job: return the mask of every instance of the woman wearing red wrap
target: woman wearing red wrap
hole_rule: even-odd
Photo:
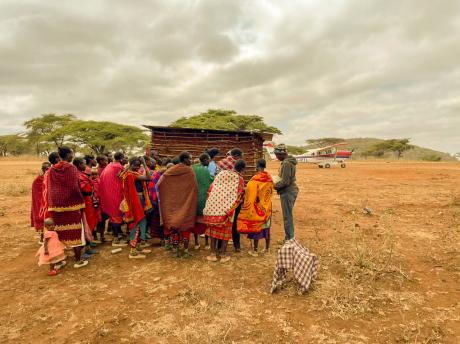
[[[87,172],[87,166],[85,160],[81,158],[75,158],[73,161],[74,166],[79,170],[79,181],[85,204],[85,209],[84,211],[86,220],[89,230],[89,234],[86,239],[88,240],[92,240],[92,238],[95,233],[97,224],[100,220],[99,201],[95,192],[95,182]]]
[[[73,151],[67,147],[60,147],[58,151],[60,157],[62,161],[52,166],[45,175],[44,188],[44,207],[45,227],[49,229],[57,232],[59,239],[63,244],[74,249],[76,262],[74,267],[79,268],[87,265],[89,261],[81,260],[81,250],[85,243],[84,234],[82,224],[82,211],[85,207],[83,196],[79,184],[79,173],[76,167],[70,163],[73,158]]]
[[[44,175],[51,165],[49,162],[43,162],[40,173],[34,180],[32,184],[32,195],[31,218],[31,227],[35,227],[36,233],[40,235],[40,243],[43,242],[43,234],[44,220],[43,215],[41,210],[43,206],[43,191]]]
[[[130,159],[129,164],[129,169],[122,172],[120,176],[122,181],[123,195],[123,200],[122,207],[129,230],[130,250],[129,258],[134,259],[147,257],[143,254],[152,252],[146,249],[142,249],[140,243],[146,240],[147,221],[146,212],[151,211],[152,207],[149,196],[146,182],[150,181],[151,177],[151,171],[147,168],[144,158],[135,157]],[[144,175],[139,172],[142,163],[145,171]]]

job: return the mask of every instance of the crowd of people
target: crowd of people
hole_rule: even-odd
[[[276,158],[281,161],[278,175],[272,177],[266,170],[266,162],[263,158],[257,162],[257,172],[246,185],[243,176],[246,166],[242,149],[233,148],[224,159],[218,160],[219,150],[215,148],[207,149],[194,161],[188,152],[183,152],[173,159],[161,158],[158,152],[153,150],[147,155],[128,159],[123,152],[107,153],[97,156],[74,157],[73,151],[67,147],[60,147],[57,152],[51,153],[33,182],[32,193],[31,224],[40,236],[41,247],[37,253],[40,265],[49,265],[49,275],[54,277],[66,264],[66,250],[72,250],[75,258],[74,269],[87,266],[92,255],[98,253],[97,246],[109,242],[113,247],[112,252],[122,251],[122,247],[129,247],[129,259],[143,259],[151,252],[149,240],[157,238],[165,250],[171,251],[176,257],[192,257],[189,247],[192,238],[195,251],[201,248],[200,237],[204,237],[204,248],[210,251],[207,260],[213,262],[226,262],[230,260],[227,250],[228,242],[232,241],[235,252],[241,252],[240,235],[247,234],[252,243],[249,255],[255,256],[270,250],[270,229],[272,221],[272,197],[275,191],[279,194],[284,219],[285,241],[294,238],[294,228],[292,211],[298,192],[296,181],[296,160],[289,156],[285,144],[280,144],[275,147]],[[265,240],[265,248],[259,251],[259,240]]]

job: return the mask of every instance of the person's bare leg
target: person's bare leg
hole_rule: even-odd
[[[183,238],[184,252],[183,258],[184,256],[184,258],[188,258],[188,257],[192,256],[189,251],[189,239],[185,238]]]
[[[253,249],[255,253],[256,252],[258,251],[258,247],[259,241],[258,239],[254,239],[254,245]]]
[[[207,258],[208,261],[217,261],[217,253],[216,249],[217,245],[217,240],[215,238],[211,237],[211,248],[210,246],[211,251],[210,254]]]
[[[222,240],[221,248],[220,249],[220,253],[222,254],[220,254],[223,258],[226,254],[226,251],[228,243],[228,241],[226,240]]]
[[[81,253],[82,247],[80,246],[76,247],[74,247],[75,260],[77,263],[81,261]]]
[[[226,262],[230,260],[230,257],[226,255],[226,251],[228,243],[228,240],[222,240],[222,243],[220,251],[221,262]]]

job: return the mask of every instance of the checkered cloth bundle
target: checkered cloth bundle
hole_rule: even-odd
[[[286,241],[279,251],[273,277],[271,292],[272,293],[282,286],[288,270],[293,270],[295,279],[300,283],[302,292],[306,292],[308,289],[312,281],[316,278],[318,265],[318,260],[316,255],[309,252],[307,248],[303,247],[295,238],[290,240]]]

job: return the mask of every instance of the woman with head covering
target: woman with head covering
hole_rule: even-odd
[[[260,239],[265,239],[266,244],[265,251],[269,251],[270,237],[270,226],[272,211],[272,198],[274,191],[273,181],[270,175],[265,171],[266,163],[265,159],[260,159],[257,163],[257,174],[251,178],[247,185],[244,202],[239,213],[237,221],[237,229],[239,233],[247,233],[249,239],[254,239],[253,251],[247,252],[253,256],[258,256],[258,243]]]
[[[129,232],[129,239],[130,251],[129,258],[134,259],[145,258],[144,253],[150,253],[150,250],[142,249],[140,243],[146,240],[147,221],[146,216],[146,212],[150,211],[152,207],[148,193],[147,182],[151,180],[151,175],[143,157],[135,157],[130,159],[129,164],[129,168],[121,173],[120,177],[122,181],[123,197],[123,202],[121,206],[125,216],[125,220],[128,224]],[[146,173],[144,175],[139,172],[142,164]]]
[[[203,211],[204,219],[207,225],[206,234],[211,237],[211,254],[206,258],[210,261],[217,261],[219,256],[222,262],[226,262],[231,259],[226,254],[227,243],[232,237],[232,228],[236,208],[240,205],[244,192],[244,181],[242,175],[246,166],[245,161],[240,159],[234,164],[234,170],[224,170],[219,172],[210,188],[206,205]],[[218,241],[220,241],[220,252],[217,252]]]

